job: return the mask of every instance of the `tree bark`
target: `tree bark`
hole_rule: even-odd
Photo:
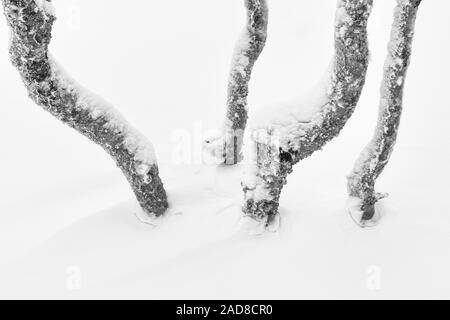
[[[335,52],[326,92],[324,94],[324,104],[320,105],[314,117],[306,122],[297,119],[281,125],[273,123],[253,130],[246,141],[244,150],[246,166],[246,172],[242,184],[245,196],[245,203],[243,209],[245,214],[268,225],[272,222],[278,213],[280,194],[288,174],[292,172],[293,166],[301,160],[308,157],[316,151],[321,149],[327,142],[336,137],[354,111],[364,85],[369,58],[367,34],[367,21],[371,11],[372,0],[353,1],[349,0],[338,0],[335,28]]]
[[[150,216],[159,216],[163,214],[168,206],[166,194],[158,172],[158,168],[151,143],[131,126],[112,108],[108,104],[82,88],[67,76],[51,57],[48,51],[53,23],[55,18],[50,2],[45,0],[2,0],[6,17],[11,30],[11,40],[10,53],[13,64],[18,70],[28,91],[29,95],[35,102],[60,120],[99,145],[110,154],[129,182],[133,191],[143,210]]]
[[[230,165],[236,164],[242,160],[242,152],[243,138],[248,116],[247,100],[251,75],[254,65],[264,48],[267,39],[268,9],[266,0],[244,0],[247,11],[247,23],[238,41],[233,58],[229,78],[226,119],[219,136],[206,141],[205,148],[223,163]]]
[[[349,210],[356,222],[362,226],[366,226],[376,223],[375,204],[378,200],[386,196],[375,192],[375,182],[387,164],[392,153],[396,140],[401,116],[403,92],[406,74],[409,65],[414,31],[414,26],[418,8],[422,0],[397,0],[390,40],[388,47],[388,55],[385,63],[383,80],[381,87],[381,95],[379,111],[379,118],[373,138],[361,154],[348,178],[348,191],[352,206]]]

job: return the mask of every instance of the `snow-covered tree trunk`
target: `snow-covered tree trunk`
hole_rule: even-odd
[[[248,117],[247,100],[249,89],[249,84],[253,67],[264,48],[267,36],[268,14],[268,9],[266,0],[244,0],[247,11],[247,23],[239,39],[233,56],[228,87],[227,110],[225,123],[218,136],[210,139],[206,141],[205,148],[223,163],[231,165],[238,163],[242,160],[242,153],[243,137]]]
[[[382,80],[380,106],[378,123],[373,137],[371,141],[362,152],[351,173],[348,177],[348,190],[350,198],[349,205],[349,211],[356,222],[362,226],[369,226],[375,223],[378,217],[375,213],[375,203],[386,195],[375,192],[375,184],[376,180],[383,170],[388,162],[396,141],[402,109],[402,98],[406,74],[409,65],[416,15],[421,0],[397,0],[387,58],[385,64],[383,82]]]
[[[6,17],[11,30],[11,41],[10,52],[12,61],[19,71],[30,97],[38,104],[57,118],[78,131],[102,147],[110,154],[127,178],[143,210],[150,216],[161,216],[168,206],[166,194],[158,173],[158,169],[152,145],[149,141],[133,128],[109,105],[77,84],[69,78],[51,57],[48,51],[53,23],[55,19],[53,8],[50,2],[45,0],[2,0]]]
[[[245,141],[244,151],[246,167],[246,171],[242,184],[245,195],[245,203],[243,209],[245,214],[267,225],[271,223],[278,213],[280,193],[288,175],[295,164],[323,147],[327,142],[336,137],[352,114],[360,96],[365,80],[369,57],[367,33],[367,22],[372,8],[372,0],[338,0],[335,27],[335,55],[323,89],[318,88],[319,96],[314,99],[313,105],[296,105],[283,116],[281,108],[275,109],[269,117],[269,124],[249,124],[249,136]],[[309,108],[315,109],[310,117],[303,117],[296,115]],[[282,119],[276,123],[275,118]]]

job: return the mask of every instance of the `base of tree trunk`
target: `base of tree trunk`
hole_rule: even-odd
[[[380,213],[375,203],[372,204],[366,203],[362,200],[358,198],[350,197],[347,202],[347,210],[353,221],[359,226],[363,228],[372,227],[376,226],[378,224],[381,217]]]
[[[243,159],[242,149],[244,130],[222,130],[219,134],[208,138],[204,142],[203,149],[209,156],[213,158],[215,163],[219,164],[228,165],[234,165],[240,163]]]
[[[278,232],[281,222],[281,218],[280,214],[275,214],[270,221],[262,221],[256,220],[251,216],[243,216],[240,221],[238,226],[239,232],[243,232],[250,236],[254,236],[261,235],[267,232],[274,232],[272,233]]]
[[[243,211],[246,215],[250,216],[259,221],[263,221],[269,226],[279,213],[279,201],[282,189],[287,181],[287,177],[292,171],[293,166],[296,162],[294,155],[286,152],[280,153],[280,150],[276,143],[262,144],[264,143],[256,143],[250,139],[248,148],[253,148],[253,153],[257,156],[253,159],[246,159],[247,171],[247,177],[244,178],[243,187],[245,198],[245,202],[243,207]]]

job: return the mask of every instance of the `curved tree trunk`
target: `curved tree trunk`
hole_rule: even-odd
[[[371,11],[372,0],[355,1],[351,0],[338,0],[335,28],[335,54],[326,89],[319,100],[322,101],[312,117],[306,121],[297,118],[293,120],[287,116],[288,121],[281,124],[272,123],[264,126],[256,126],[245,143],[245,161],[247,165],[246,173],[242,184],[245,195],[244,213],[269,225],[278,213],[280,193],[288,175],[295,164],[323,147],[327,142],[336,137],[352,114],[360,96],[365,80],[369,57],[367,34],[367,21]],[[306,106],[296,106],[297,110]]]
[[[375,210],[374,205],[378,200],[386,196],[375,192],[375,182],[388,162],[395,144],[401,116],[403,89],[410,58],[416,15],[421,0],[397,0],[387,58],[385,64],[384,76],[381,88],[381,97],[378,123],[373,138],[361,154],[348,178],[348,190],[351,200],[349,210],[356,222],[362,226],[370,225],[376,222]]]
[[[2,0],[7,20],[11,30],[11,43],[10,52],[12,61],[19,71],[30,97],[38,104],[57,118],[98,144],[111,155],[128,180],[141,206],[146,213],[152,216],[161,216],[168,206],[165,190],[159,177],[157,165],[152,146],[141,134],[134,129],[108,104],[82,88],[67,76],[49,55],[48,48],[51,38],[52,25],[55,19],[51,4],[45,0]]]
[[[248,115],[247,101],[249,84],[253,67],[264,48],[267,36],[268,14],[268,9],[266,0],[245,0],[245,4],[247,11],[247,24],[238,41],[232,61],[231,69],[229,78],[226,120],[219,136],[206,141],[205,148],[223,163],[230,165],[236,164],[242,160],[242,153],[243,137],[247,121]]]

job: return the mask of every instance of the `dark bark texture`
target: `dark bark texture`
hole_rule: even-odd
[[[73,85],[65,85],[65,80],[61,80],[62,72],[53,61],[49,55],[48,48],[51,38],[51,32],[55,17],[46,7],[49,3],[42,0],[40,4],[32,0],[2,0],[6,17],[11,30],[11,42],[10,53],[13,64],[18,69],[30,96],[35,102],[60,120],[99,145],[110,154],[129,182],[136,197],[144,211],[151,216],[159,216],[163,214],[168,206],[166,194],[159,176],[156,160],[152,159],[145,159],[143,149],[152,149],[151,144],[111,110],[107,111],[101,106],[94,105],[91,99],[86,97],[84,91]]]
[[[388,48],[388,55],[385,63],[384,76],[381,87],[381,94],[378,123],[373,137],[371,141],[362,152],[351,173],[348,177],[348,191],[350,196],[359,199],[361,215],[358,222],[362,225],[374,218],[375,210],[374,205],[380,199],[386,196],[375,192],[375,182],[387,164],[392,153],[396,141],[402,110],[403,91],[407,70],[409,65],[416,17],[421,0],[398,0],[395,10],[390,42]]]
[[[367,34],[367,22],[372,8],[372,0],[353,1],[349,0],[338,0],[335,29],[335,53],[326,102],[318,112],[318,116],[313,121],[306,123],[302,122],[294,123],[278,132],[276,127],[271,127],[260,129],[258,135],[252,135],[248,152],[256,154],[255,161],[250,160],[253,156],[249,155],[250,166],[254,166],[249,171],[242,184],[245,195],[244,213],[258,220],[270,223],[278,212],[280,193],[286,182],[287,175],[292,172],[294,165],[322,148],[327,142],[336,137],[352,114],[359,99],[365,80],[369,59],[369,54]],[[265,135],[273,138],[258,139],[262,130]]]

